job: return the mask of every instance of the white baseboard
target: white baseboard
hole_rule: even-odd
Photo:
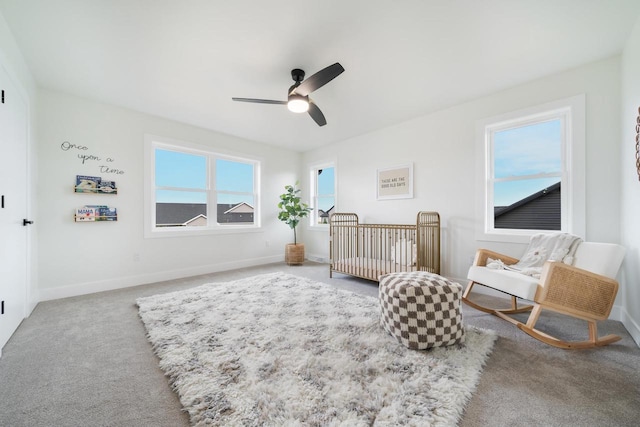
[[[624,307],[619,307],[619,319],[625,327],[632,337],[636,344],[640,347],[640,322],[636,321],[626,310]]]
[[[622,306],[617,305],[613,305],[608,319],[610,320],[621,321],[622,323],[623,316],[622,312],[623,310]]]
[[[307,253],[306,255],[306,259],[308,259],[308,260],[320,263],[329,263],[329,261],[328,257],[320,255]]]
[[[64,298],[130,287],[157,282],[182,278],[217,272],[249,267],[284,261],[283,255],[269,256],[271,257],[256,258],[238,261],[207,265],[182,269],[164,271],[132,276],[122,277],[104,280],[90,282],[80,283],[62,287],[39,290],[39,301],[44,301]]]

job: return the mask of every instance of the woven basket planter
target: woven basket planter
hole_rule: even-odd
[[[289,265],[302,265],[304,261],[304,244],[287,244],[285,248],[285,262]]]

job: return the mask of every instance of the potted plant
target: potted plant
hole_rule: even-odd
[[[286,192],[280,196],[278,219],[286,223],[289,227],[293,229],[294,235],[294,244],[288,243],[285,248],[285,262],[290,265],[299,265],[303,263],[304,259],[304,244],[297,242],[296,227],[302,218],[307,217],[311,210],[306,203],[301,202],[299,194],[301,191],[298,187],[298,181],[292,186],[287,184],[285,187]]]

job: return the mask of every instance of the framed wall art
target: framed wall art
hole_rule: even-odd
[[[413,198],[413,163],[377,170],[377,200],[400,199]]]

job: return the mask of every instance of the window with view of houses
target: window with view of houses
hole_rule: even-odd
[[[260,224],[257,212],[258,193],[256,184],[260,164],[254,160],[226,156],[204,150],[153,141],[150,152],[153,174],[152,185],[153,229],[166,231],[173,230],[209,230],[254,227]]]
[[[501,229],[561,230],[561,198],[563,132],[564,127],[561,119],[556,118],[494,131],[492,135],[493,149],[493,198],[494,228]]]
[[[311,205],[312,211],[310,217],[311,226],[329,224],[329,217],[335,210],[336,194],[335,183],[335,166],[331,163],[321,165],[312,167],[310,171],[311,195]]]
[[[484,146],[482,157],[483,187],[478,194],[485,195],[482,202],[484,223],[483,238],[506,236],[526,236],[542,231],[560,231],[581,234],[584,228],[584,95],[570,98],[480,121],[478,136]]]

